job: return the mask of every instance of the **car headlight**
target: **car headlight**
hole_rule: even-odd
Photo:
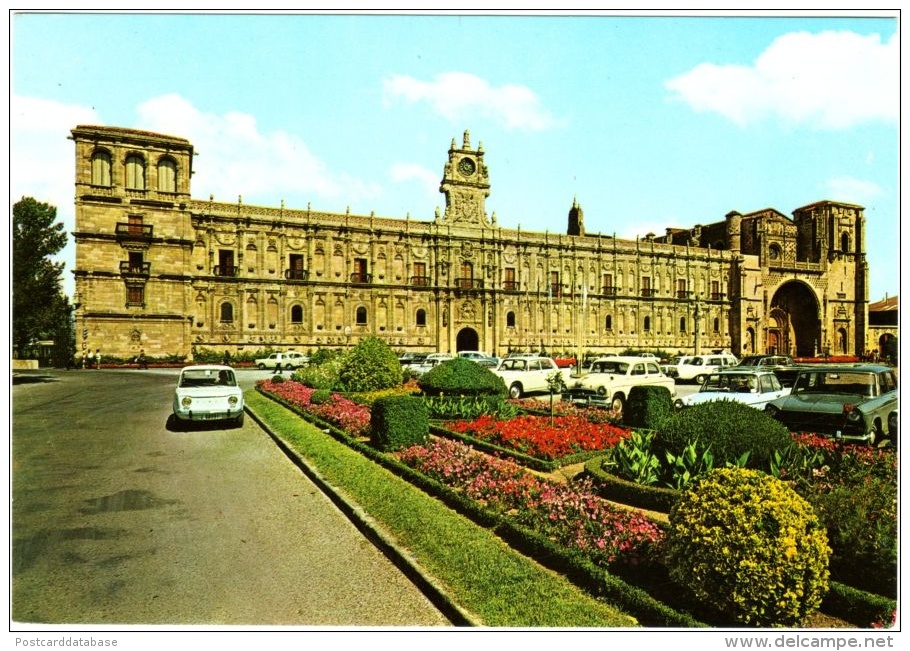
[[[862,412],[857,409],[855,405],[849,404],[843,404],[843,412],[845,416],[847,421],[854,423],[858,422],[862,420]]]
[[[674,402],[674,408],[678,410],[684,408],[685,404],[682,399],[676,399]]]
[[[192,403],[192,399],[188,396],[184,396],[181,400],[180,405],[185,408],[189,408],[190,407]]]
[[[237,405],[239,398],[233,395],[228,398],[228,402],[231,407],[233,407]]]

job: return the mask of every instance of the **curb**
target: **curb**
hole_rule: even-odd
[[[355,502],[351,500],[339,489],[330,483],[303,457],[296,452],[253,411],[245,405],[245,411],[270,437],[288,458],[329,498],[367,539],[373,544],[400,570],[405,574],[426,597],[457,627],[479,627],[483,625],[470,613],[461,608],[449,594],[430,576],[422,569],[410,553],[400,547],[395,539],[381,528],[376,520],[370,516]]]

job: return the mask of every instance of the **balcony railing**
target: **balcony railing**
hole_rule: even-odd
[[[563,292],[562,286],[558,284],[550,284],[548,291],[548,296],[554,298],[559,298],[562,296]]]
[[[226,277],[234,277],[238,275],[239,270],[239,266],[233,265],[217,265],[213,267],[213,275],[217,276]]]
[[[358,284],[368,284],[372,283],[372,274],[361,273],[355,272],[350,275],[350,282]]]
[[[678,290],[676,293],[676,297],[679,299],[684,299],[689,298],[690,294],[690,292],[686,290]]]
[[[483,280],[467,277],[463,278],[458,278],[454,279],[455,287],[459,289],[483,289]]]
[[[503,281],[502,289],[508,291],[519,291],[519,282],[512,280]]]
[[[710,294],[710,300],[715,301],[720,301],[724,300],[726,294],[722,293],[714,292]]]
[[[285,270],[284,275],[285,279],[292,280],[300,280],[304,281],[308,279],[308,270],[306,269],[290,268]]]
[[[410,276],[410,285],[420,287],[426,287],[430,286],[430,276]]]
[[[641,291],[641,296],[645,298],[653,298],[656,294],[656,290],[652,288],[642,288]]]
[[[610,285],[605,285],[602,288],[601,294],[607,296],[616,296],[618,292],[618,287]]]
[[[144,275],[146,276],[150,274],[150,262],[131,263],[130,261],[121,261],[119,267],[121,275]]]
[[[122,223],[116,223],[115,234],[119,240],[150,240],[153,235],[153,226],[150,224]]]

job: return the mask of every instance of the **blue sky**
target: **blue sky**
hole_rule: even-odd
[[[11,202],[28,195],[53,204],[70,232],[73,228],[73,145],[66,137],[76,124],[99,124],[146,129],[189,138],[196,148],[192,196],[261,205],[339,211],[428,220],[445,201],[438,188],[450,141],[470,129],[472,144],[482,142],[493,188],[486,207],[503,227],[563,233],[574,198],[584,209],[586,230],[628,238],[722,220],[726,212],[774,208],[788,215],[796,208],[826,198],[865,205],[872,302],[899,292],[899,50],[896,15],[656,16],[307,15],[29,14],[11,17]],[[66,288],[71,293],[74,253],[66,251]]]

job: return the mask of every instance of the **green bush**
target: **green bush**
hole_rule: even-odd
[[[457,358],[440,363],[418,379],[418,387],[428,396],[448,395],[471,396],[480,395],[488,395],[503,396],[507,395],[507,390],[502,379],[485,367],[470,360],[462,358]]]
[[[671,579],[736,624],[763,627],[799,626],[808,614],[818,609],[828,589],[828,561],[830,552],[825,531],[810,504],[783,482],[759,471],[737,468],[720,468],[696,479],[691,489],[683,493],[670,513],[666,560]]]
[[[342,359],[340,356],[333,356],[319,363],[313,363],[312,361],[307,365],[295,371],[293,375],[293,379],[308,387],[316,389],[331,390],[340,390],[341,388],[339,379]]]
[[[285,376],[281,374],[276,374],[272,376],[271,381],[273,383],[284,383],[285,381]]]
[[[370,440],[373,446],[382,451],[393,451],[408,447],[425,443],[429,436],[429,418],[423,400],[415,396],[386,396],[377,399],[374,403],[371,412]]]
[[[324,389],[318,389],[313,392],[310,398],[310,404],[325,404],[331,401],[333,396],[332,390]]]
[[[743,457],[747,456],[746,467],[769,471],[774,454],[785,450],[794,444],[786,427],[763,412],[747,405],[731,401],[712,401],[686,408],[671,415],[661,422],[653,446],[663,459],[668,452],[675,456],[683,455],[693,441],[698,441],[698,454],[703,454],[709,443],[715,466],[719,467],[727,464],[740,465]]]
[[[462,396],[440,395],[436,396],[425,396],[424,401],[426,405],[431,419],[442,420],[472,420],[484,415],[489,415],[500,420],[506,420],[517,416],[521,410],[516,406],[508,402],[504,397],[496,395]]]
[[[632,427],[648,429],[658,429],[661,423],[673,413],[673,398],[668,388],[661,386],[634,386],[630,390],[626,406],[623,412],[623,424],[627,427]]]
[[[355,392],[366,392],[394,387],[402,384],[402,376],[401,365],[397,357],[385,341],[375,336],[363,338],[343,359],[339,371],[339,380],[344,391]]]

